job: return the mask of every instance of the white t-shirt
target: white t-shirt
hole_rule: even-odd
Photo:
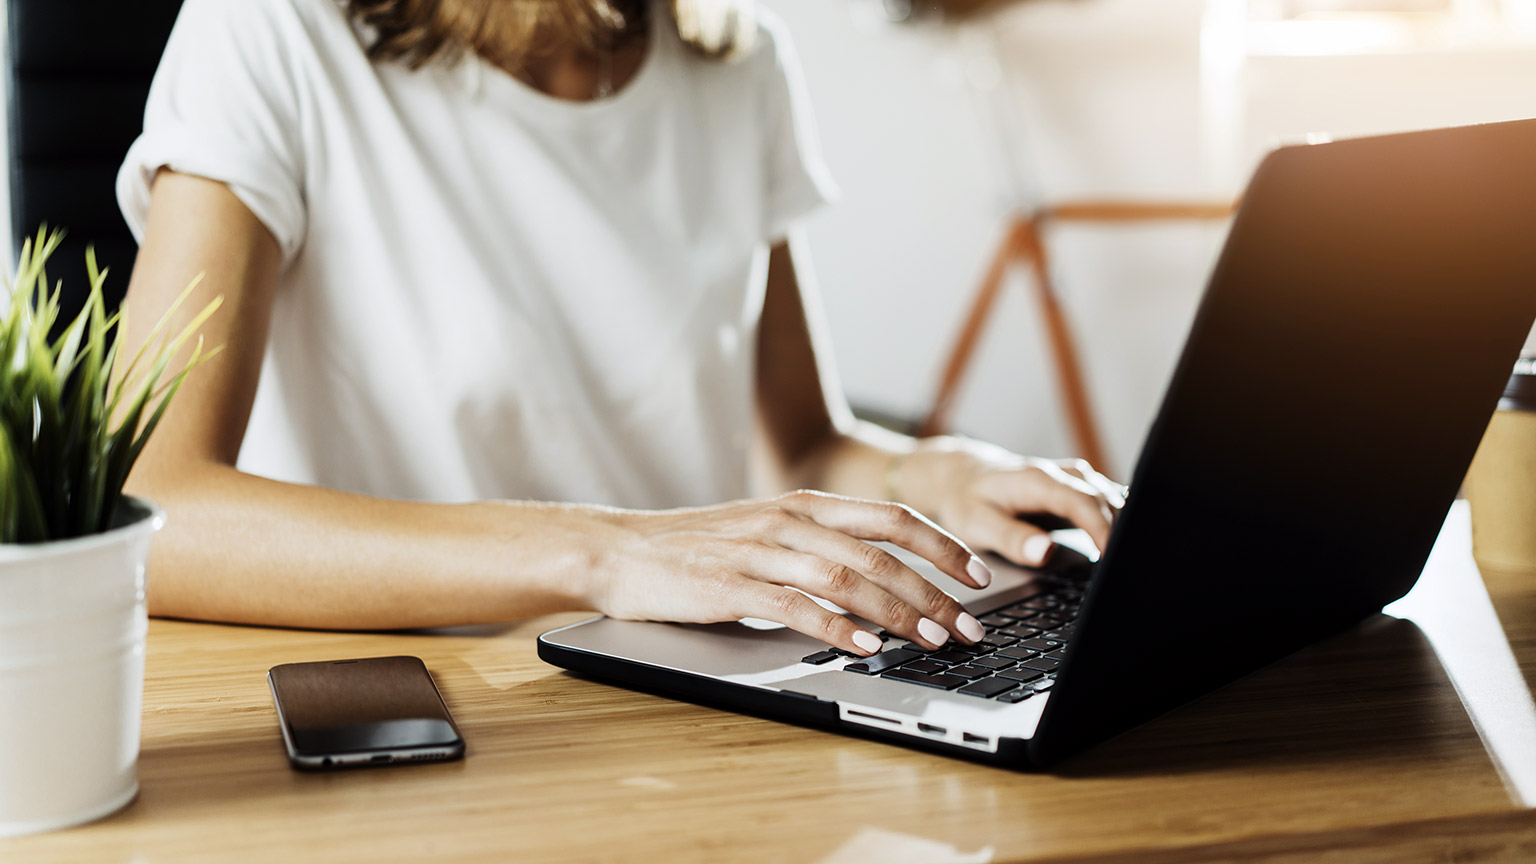
[[[720,64],[690,55],[659,7],[646,60],[634,79],[611,99],[579,104],[547,97],[476,57],[412,72],[399,63],[370,63],[358,32],[334,0],[187,0],[150,91],[145,123],[118,176],[118,197],[130,227],[142,239],[152,177],[160,166],[225,182],[276,237],[284,258],[264,366],[239,466],[264,476],[381,496],[440,501],[511,498],[661,507],[709,503],[747,494],[746,452],[752,431],[754,356],[768,245],[830,195],[792,49],[777,20],[762,13],[757,45],[740,61]]]

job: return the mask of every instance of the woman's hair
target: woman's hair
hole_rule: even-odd
[[[663,7],[686,45],[700,55],[717,59],[729,58],[749,47],[757,31],[748,0],[346,0],[346,10],[353,19],[372,29],[374,37],[367,50],[371,59],[399,61],[414,69],[434,59],[453,60],[466,49],[502,63],[517,63],[549,47],[574,43],[594,53],[610,50],[643,32],[655,7]]]

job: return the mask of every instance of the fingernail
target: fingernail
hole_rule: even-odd
[[[1054,547],[1054,543],[1046,534],[1037,534],[1025,540],[1022,550],[1022,555],[1025,561],[1035,565],[1042,564]]]
[[[956,619],[956,626],[962,636],[971,643],[976,643],[985,638],[986,634],[984,627],[977,619],[968,613],[963,613]]]
[[[859,649],[871,655],[880,651],[883,646],[882,640],[877,636],[867,631],[859,630],[853,635],[852,640]]]
[[[991,571],[979,557],[973,555],[967,566],[967,572],[977,585],[983,588],[987,587],[992,581],[993,575]]]
[[[918,622],[917,629],[924,640],[936,646],[942,645],[950,639],[950,634],[938,623],[925,617]]]

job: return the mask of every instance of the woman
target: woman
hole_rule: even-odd
[[[814,298],[797,273],[790,226],[829,194],[788,41],[774,20],[731,0],[188,0],[151,90],[144,129],[118,177],[123,210],[142,243],[129,289],[133,341],[198,271],[226,304],[204,331],[225,352],[191,377],[131,479],[131,491],[159,500],[172,517],[156,548],[150,603],[156,615],[322,628],[394,628],[503,620],[585,608],[624,618],[707,622],[752,617],[774,620],[861,655],[880,649],[876,635],[807,598],[812,593],[920,644],[980,640],[984,628],[947,594],[868,541],[894,541],[973,588],[988,584],[990,572],[959,540],[1029,565],[1044,561],[1051,540],[1015,514],[1054,513],[1105,541],[1117,505],[1111,485],[1083,465],[1028,459],[961,439],[910,440],[852,422],[817,340]]]

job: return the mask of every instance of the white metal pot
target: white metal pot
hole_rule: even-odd
[[[145,566],[152,534],[164,523],[163,512],[147,500],[123,498],[117,527],[101,534],[48,543],[0,545],[0,837],[55,829],[100,818],[126,805],[136,796],[146,633]]]

